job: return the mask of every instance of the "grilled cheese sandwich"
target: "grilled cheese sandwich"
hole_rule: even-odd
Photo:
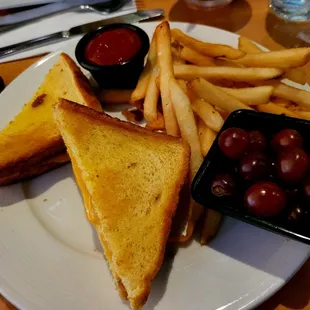
[[[54,108],[54,116],[67,148],[68,153],[71,159],[76,180],[83,197],[86,213],[89,220],[95,227],[119,291],[121,296],[129,300],[132,309],[141,309],[150,294],[151,282],[162,265],[166,244],[179,196],[179,191],[185,180],[187,174],[189,162],[189,146],[178,138],[152,132],[138,126],[112,118],[104,114],[62,99]],[[83,131],[79,130],[83,123]]]
[[[56,167],[68,161],[68,159],[57,160],[57,156],[65,151],[65,147],[60,134],[54,122],[53,117],[52,106],[61,98],[65,98],[90,107],[97,110],[101,110],[101,105],[95,96],[87,79],[72,59],[67,54],[61,54],[58,60],[48,73],[40,87],[31,100],[24,106],[22,110],[0,133],[0,185],[16,182],[26,177],[30,177],[39,174]],[[43,169],[36,169],[37,166],[45,167]]]

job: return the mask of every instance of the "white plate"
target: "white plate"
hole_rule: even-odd
[[[0,188],[0,290],[6,298],[22,309],[40,310],[71,309],[78,310],[93,309],[128,309],[128,306],[121,301],[115,288],[96,235],[85,217],[82,201],[77,187],[74,181],[70,164],[41,176],[29,182]],[[177,309],[181,310],[196,309],[247,309],[256,306],[274,293],[294,274],[308,257],[310,247],[232,219],[227,218],[218,236],[207,246],[200,246],[195,240],[186,248],[180,248],[174,259],[168,259],[153,282],[152,291],[145,309]],[[34,65],[10,84],[0,97],[0,128],[4,127],[31,96],[43,80],[45,75],[57,59],[58,52],[46,57]],[[238,35],[205,26],[171,23],[171,27],[177,27],[191,33],[195,37],[211,42],[225,43],[236,46]],[[152,36],[156,23],[139,25]],[[63,50],[73,57],[75,42]],[[112,116],[123,117],[117,112],[110,112]]]

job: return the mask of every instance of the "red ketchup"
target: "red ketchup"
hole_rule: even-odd
[[[129,60],[139,51],[142,45],[141,39],[138,34],[134,31],[130,29],[126,28],[117,28],[119,29],[114,29],[103,32],[92,39],[87,45],[85,51],[85,56],[89,61],[98,65],[109,65],[120,64]]]

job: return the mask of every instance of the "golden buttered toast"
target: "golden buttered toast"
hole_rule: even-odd
[[[178,138],[153,132],[135,125],[112,118],[107,115],[62,99],[54,108],[54,116],[67,148],[68,153],[71,159],[76,180],[82,194],[88,219],[95,227],[105,252],[108,262],[121,296],[128,299],[133,309],[141,309],[150,294],[151,282],[162,265],[166,244],[179,197],[179,191],[185,181],[188,170],[190,153],[188,145]]]
[[[61,98],[69,99],[97,110],[101,110],[101,105],[95,96],[87,79],[72,59],[67,54],[61,54],[57,62],[50,70],[45,79],[31,100],[23,106],[22,110],[0,133],[0,185],[16,182],[26,177],[30,177],[44,172],[50,169],[59,166],[70,159],[62,154],[65,149],[61,136],[54,122],[53,117],[52,106]]]

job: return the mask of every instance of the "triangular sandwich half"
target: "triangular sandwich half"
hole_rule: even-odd
[[[119,289],[121,296],[128,299],[133,309],[141,309],[149,296],[152,281],[162,264],[167,240],[178,201],[179,193],[187,174],[189,162],[189,147],[181,139],[153,132],[135,125],[112,118],[107,115],[62,99],[54,108],[54,116],[67,148],[72,164],[77,183],[82,193],[88,220],[95,226],[111,270]]]
[[[48,170],[56,167],[66,162],[63,152],[65,151],[64,143],[53,119],[52,106],[61,98],[65,98],[90,107],[97,110],[101,110],[101,105],[95,96],[87,79],[72,59],[67,54],[61,54],[58,60],[46,76],[45,79],[33,97],[28,103],[24,105],[21,111],[0,133],[0,185],[16,182],[24,178],[40,174]]]

